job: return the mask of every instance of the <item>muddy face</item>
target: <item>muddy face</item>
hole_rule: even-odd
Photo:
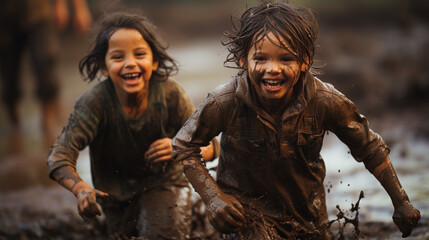
[[[249,51],[247,58],[248,73],[252,84],[255,89],[259,99],[264,105],[272,103],[279,100],[286,101],[290,100],[293,90],[293,89],[299,78],[301,73],[306,71],[305,65],[297,61],[296,55],[287,43],[283,39],[279,39],[270,32],[266,36],[255,43]],[[241,63],[244,63],[244,58]]]
[[[119,97],[130,94],[142,94],[147,92],[149,88],[149,81],[152,75],[152,72],[158,68],[158,62],[153,60],[153,53],[149,44],[136,29],[130,29],[120,28],[111,37],[109,41],[109,46],[105,58],[105,68],[100,69],[105,76],[111,78],[118,96]]]

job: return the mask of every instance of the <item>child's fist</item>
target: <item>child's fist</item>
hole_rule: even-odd
[[[229,233],[238,231],[241,227],[245,219],[244,216],[244,210],[241,204],[233,197],[227,194],[221,193],[210,200],[206,205],[208,209],[208,214],[210,223],[219,231],[223,233]]]
[[[398,208],[396,208],[392,217],[394,222],[402,233],[402,237],[405,238],[409,236],[411,234],[412,230],[417,224],[421,216],[419,210],[418,210],[411,205],[411,203],[407,202],[407,203]]]

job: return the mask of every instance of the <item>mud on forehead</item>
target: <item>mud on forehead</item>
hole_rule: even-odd
[[[255,34],[255,35],[253,39],[253,42],[250,47],[249,52],[252,47],[254,47],[256,51],[256,49],[260,49],[265,39],[268,39],[270,42],[279,47],[287,50],[294,55],[297,59],[299,58],[298,54],[296,50],[292,48],[292,40],[289,36],[279,32],[275,31],[267,31],[264,29]],[[274,35],[274,39],[268,35],[271,33]]]

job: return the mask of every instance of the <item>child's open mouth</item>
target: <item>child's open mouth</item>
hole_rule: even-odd
[[[141,73],[128,73],[130,74],[126,74],[122,75],[122,77],[126,83],[126,84],[133,85],[137,84],[138,83],[140,79]]]
[[[261,81],[265,89],[269,91],[276,91],[280,90],[285,82],[285,80],[275,80],[265,79]]]

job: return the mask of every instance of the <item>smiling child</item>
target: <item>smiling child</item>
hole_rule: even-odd
[[[420,217],[419,211],[412,206],[396,175],[388,156],[389,150],[381,137],[370,129],[367,119],[359,113],[354,104],[332,86],[313,76],[312,64],[318,29],[316,20],[311,10],[288,3],[261,2],[245,11],[231,32],[227,33],[229,55],[226,62],[234,62],[241,71],[234,79],[211,92],[173,139],[173,153],[176,160],[182,163],[185,174],[206,205],[210,221],[217,230],[226,233],[223,239],[332,239],[333,235],[329,229],[324,186],[323,182],[326,172],[324,161],[320,155],[324,135],[328,130],[334,133],[349,147],[353,157],[364,165],[379,181],[390,196],[395,210],[393,219],[405,238],[416,225]],[[198,150],[221,132],[221,151],[216,181],[211,177],[198,155]]]
[[[82,74],[91,81],[97,78],[99,71],[107,78],[84,93],[76,102],[67,124],[49,152],[48,163],[51,178],[58,182],[77,197],[79,215],[86,220],[102,214],[96,202],[101,205],[106,220],[108,233],[117,237],[126,238],[136,236],[151,239],[185,239],[191,229],[191,219],[190,188],[179,163],[173,162],[171,140],[194,110],[193,104],[182,88],[169,77],[177,68],[175,61],[167,54],[166,49],[161,43],[155,27],[143,16],[121,13],[109,14],[99,22],[97,35],[91,50],[80,62],[79,67]],[[89,145],[93,188],[83,181],[76,172],[76,162],[79,152]],[[203,159],[211,160],[217,157],[215,149],[215,140],[208,146],[203,148]]]

